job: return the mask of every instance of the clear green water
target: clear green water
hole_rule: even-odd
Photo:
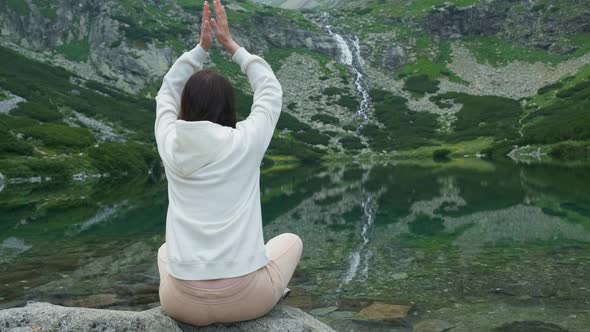
[[[492,164],[478,161],[458,161],[451,164],[424,166],[416,164],[379,165],[346,165],[266,171],[262,178],[263,207],[265,240],[283,232],[298,233],[305,243],[303,257],[292,281],[293,294],[286,301],[307,311],[337,305],[338,310],[317,317],[340,331],[411,331],[420,321],[439,318],[454,326],[453,331],[487,331],[516,320],[535,321],[556,324],[570,331],[587,331],[590,324],[590,166]],[[157,304],[158,277],[155,257],[158,247],[163,241],[167,200],[165,182],[161,179],[146,178],[125,183],[118,182],[55,188],[32,185],[9,185],[0,192],[0,309],[22,305],[28,300],[47,301],[58,304],[119,309],[144,309]],[[368,322],[357,312],[374,302],[413,305],[409,317],[393,322]],[[527,323],[536,331],[542,331],[540,323]]]

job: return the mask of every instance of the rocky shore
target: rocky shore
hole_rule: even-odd
[[[93,309],[72,307],[66,307],[40,302],[30,302],[25,307],[13,308],[0,311],[0,331],[11,332],[50,332],[115,331],[156,331],[160,332],[169,331],[179,332],[224,331],[228,332],[237,331],[305,331],[330,332],[334,330],[300,310],[283,304],[278,305],[266,315],[258,319],[244,322],[229,324],[217,324],[200,328],[187,325],[174,320],[164,314],[160,307],[140,312]]]

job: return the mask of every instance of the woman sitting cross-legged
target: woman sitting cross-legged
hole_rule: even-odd
[[[287,286],[302,254],[302,240],[296,235],[287,232],[273,238],[264,245],[259,185],[261,161],[272,137],[282,106],[282,89],[271,68],[262,58],[251,54],[231,38],[225,10],[219,0],[214,0],[215,19],[211,18],[209,3],[204,4],[200,44],[177,60],[166,75],[156,98],[157,110],[155,133],[158,150],[164,165],[168,184],[169,203],[166,224],[166,241],[158,251],[158,264],[160,279],[159,295],[163,310],[173,318],[194,325],[202,326],[222,322],[233,322],[253,319],[263,316],[286,294]],[[212,43],[212,29],[218,41],[247,76],[254,93],[252,111],[245,120],[237,122],[233,87],[229,80],[214,71],[202,69]]]

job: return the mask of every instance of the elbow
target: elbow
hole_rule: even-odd
[[[281,83],[280,83],[276,77],[273,77],[272,80],[270,80],[269,88],[272,89],[273,93],[278,99],[282,100],[283,96],[283,91]]]

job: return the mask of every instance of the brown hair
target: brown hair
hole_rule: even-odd
[[[235,128],[236,124],[235,97],[233,86],[229,80],[223,76],[212,70],[206,69],[197,72],[190,77],[183,90],[181,98],[181,110],[177,119],[188,121],[208,121],[229,127]]]

